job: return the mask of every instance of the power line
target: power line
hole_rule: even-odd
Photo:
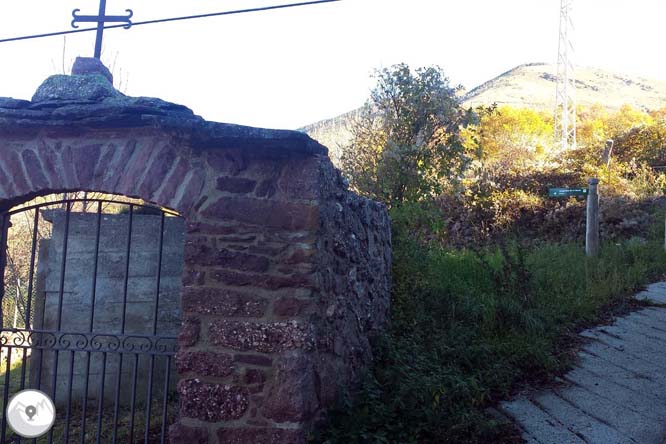
[[[132,27],[136,26],[170,22],[211,17],[253,12],[257,12],[295,7],[312,5],[342,1],[343,0],[317,0],[304,2],[269,6],[245,9],[203,14],[187,16],[150,20],[132,23]],[[48,33],[0,39],[0,43],[49,37],[93,31],[97,31],[97,27],[93,28],[87,28]],[[104,26],[103,29],[110,29],[122,27],[127,27],[127,24],[112,25]]]

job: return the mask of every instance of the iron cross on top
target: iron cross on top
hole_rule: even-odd
[[[103,33],[105,25],[105,23],[127,23],[123,28],[128,29],[132,26],[131,18],[133,14],[132,10],[128,9],[126,11],[128,15],[124,16],[106,16],[106,0],[100,0],[99,13],[97,16],[89,15],[76,15],[81,9],[76,9],[72,11],[73,19],[71,24],[73,28],[78,28],[77,23],[82,22],[90,22],[97,23],[97,31],[94,56],[95,58],[100,59],[101,54]]]

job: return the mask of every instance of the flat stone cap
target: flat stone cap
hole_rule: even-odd
[[[219,148],[266,149],[312,154],[328,154],[327,148],[300,131],[265,129],[224,123],[210,122],[194,114],[189,108],[155,98],[137,97],[128,97],[113,88],[107,77],[93,70],[85,74],[57,75],[47,78],[30,101],[0,97],[0,133],[30,132],[41,129],[57,129],[78,131],[85,129],[154,128],[168,131],[188,140],[193,147],[214,149]],[[79,63],[82,71],[89,64]]]
[[[97,58],[77,57],[72,68],[72,75],[55,75],[48,78],[42,83],[32,98],[32,102],[63,101],[90,101],[95,102],[110,98],[119,98],[124,96],[113,87],[113,76],[107,67]]]
[[[97,102],[109,98],[120,98],[123,96],[119,91],[115,90],[112,84],[101,74],[88,74],[84,75],[55,75],[48,78],[40,86],[32,97],[32,103],[63,101],[84,101]]]

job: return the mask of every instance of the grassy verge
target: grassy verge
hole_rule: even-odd
[[[635,290],[666,273],[666,256],[659,241],[632,242],[604,247],[598,259],[586,259],[580,245],[545,245],[524,251],[515,245],[492,248],[479,252],[445,249],[397,235],[394,244],[394,288],[391,326],[387,334],[377,340],[376,366],[365,379],[360,397],[332,414],[332,424],[314,440],[328,444],[419,443],[501,443],[518,442],[515,432],[486,414],[485,410],[524,382],[545,379],[566,369],[572,362],[573,332],[615,311],[627,309],[636,304],[629,297]]]
[[[58,443],[64,443],[68,437],[69,442],[76,443],[95,444],[99,430],[100,442],[105,443],[112,443],[115,434],[116,443],[139,443],[156,444],[162,442],[163,425],[165,440],[168,444],[168,426],[174,422],[177,416],[178,402],[175,393],[167,395],[166,411],[162,397],[152,400],[149,425],[146,420],[146,401],[137,401],[133,413],[129,406],[121,405],[115,422],[114,405],[107,400],[100,415],[97,399],[89,399],[86,411],[86,423],[85,432],[82,427],[83,411],[80,401],[72,404],[70,414],[69,428],[67,422],[66,406],[61,405],[56,406],[56,419],[51,433],[34,440],[37,444]],[[21,377],[22,363],[21,359],[15,359],[10,366],[9,378],[6,378],[6,365],[4,361],[0,368],[0,394],[4,392],[6,379],[9,381],[8,399],[21,390]],[[8,426],[5,433],[7,442],[18,442],[18,438]],[[25,388],[29,388],[29,369],[30,361],[28,357],[26,369]],[[3,410],[0,414],[0,421],[4,414]],[[167,420],[162,420],[165,412]],[[24,439],[20,442],[29,441]]]
[[[96,405],[87,410],[85,436],[81,439],[82,410],[79,405],[72,406],[70,423],[67,433],[69,442],[76,443],[82,442],[92,444],[97,442],[98,424],[101,426],[100,443],[111,443],[114,435],[113,430],[116,429],[116,443],[141,443],[156,444],[161,442],[163,421],[162,420],[162,405],[160,401],[154,400],[149,426],[146,436],[145,404],[138,405],[133,416],[128,407],[123,407],[119,410],[117,423],[114,423],[114,412],[113,406],[106,406],[100,419]],[[64,408],[58,408],[56,420],[52,429],[52,439],[54,443],[65,443],[66,416]],[[178,405],[176,399],[171,399],[167,405],[167,426],[175,421]],[[49,442],[49,433],[35,440],[39,444],[45,444]],[[8,428],[7,437],[12,443],[13,432]],[[165,442],[168,442],[168,426],[165,431]],[[145,436],[149,437],[147,442]]]
[[[163,421],[162,420],[162,401],[154,400],[148,430],[146,436],[145,404],[138,405],[133,418],[129,409],[125,407],[120,409],[117,423],[114,423],[114,417],[113,406],[108,406],[101,419],[100,443],[112,443],[114,427],[116,431],[116,443],[141,443],[156,444],[161,442]],[[68,432],[70,442],[76,443],[81,442],[81,428],[82,410],[78,405],[72,408],[72,418]],[[97,443],[97,426],[99,419],[98,410],[87,411],[86,419],[87,425],[83,443]],[[66,422],[64,412],[59,411],[53,430],[53,443],[64,443],[65,429]],[[173,399],[167,403],[167,415],[165,433],[165,442],[168,442],[168,425],[174,422],[177,412],[177,401]],[[48,435],[37,440],[37,444],[48,443]]]

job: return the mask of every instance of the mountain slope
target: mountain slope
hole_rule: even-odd
[[[555,65],[532,63],[518,66],[502,74],[463,94],[461,99],[465,107],[496,104],[530,108],[550,112],[554,109],[556,82]],[[666,107],[666,81],[650,80],[639,77],[622,75],[594,68],[576,68],[576,92],[578,105],[583,107],[598,104],[609,110],[616,110],[626,103],[640,110],[652,110]],[[349,128],[351,120],[358,115],[359,110],[354,110],[336,117],[311,124],[299,129],[330,148],[331,158],[337,163],[341,149],[349,142],[351,135]]]
[[[546,64],[526,64],[517,67],[471,90],[463,96],[463,102],[466,106],[489,105],[493,103],[551,111],[554,107],[556,83],[555,66]],[[610,110],[618,110],[624,103],[643,110],[652,110],[666,107],[666,81],[650,80],[638,77],[622,75],[594,68],[576,68],[576,97],[578,106],[589,106],[597,103]]]
[[[361,110],[360,108],[329,119],[324,120],[311,124],[298,130],[304,132],[320,143],[329,148],[329,154],[334,164],[338,165],[340,153],[342,149],[351,139],[350,122],[357,118]]]

